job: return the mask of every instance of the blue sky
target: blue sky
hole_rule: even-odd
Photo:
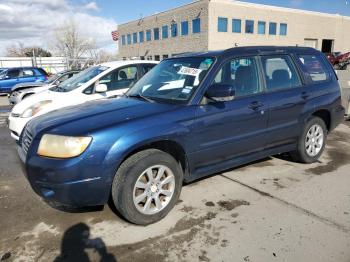
[[[113,18],[117,23],[121,23],[136,19],[142,15],[145,16],[149,15],[188,3],[193,2],[190,0],[133,0],[122,1],[110,0],[94,0],[100,8],[100,15],[110,18]],[[348,0],[348,5],[346,5],[346,0],[245,0],[248,2],[295,8],[331,13],[337,13],[350,16],[350,0]]]
[[[139,19],[141,15],[146,16],[192,2],[192,0],[80,0],[0,0],[0,55],[5,54],[7,47],[19,45],[32,46],[37,45],[50,50],[54,49],[52,43],[56,29],[63,25],[68,21],[73,21],[77,24],[80,34],[96,43],[97,48],[105,49],[112,52],[116,52],[116,43],[112,41],[111,32],[116,29],[117,25],[132,20]],[[331,13],[338,13],[344,15],[350,16],[350,0],[348,5],[346,0],[243,0],[249,2],[288,7]]]

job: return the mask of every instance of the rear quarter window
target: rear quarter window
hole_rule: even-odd
[[[36,69],[37,74],[35,74],[39,76],[42,75],[46,76],[47,74],[45,70],[41,68],[36,68]]]
[[[317,83],[327,81],[329,81],[330,77],[330,74],[326,64],[325,63],[322,58],[318,55],[298,55],[298,59],[299,59],[302,65],[303,69],[304,72],[312,83]]]

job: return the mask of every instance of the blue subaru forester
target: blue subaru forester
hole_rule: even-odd
[[[0,71],[0,94],[10,93],[12,88],[17,84],[33,82],[43,82],[48,79],[48,75],[47,74],[42,68],[32,67],[15,67],[13,68],[8,68],[1,70]]]
[[[323,54],[311,48],[285,47],[240,47],[221,51],[189,54],[164,60],[131,88],[124,97],[92,102],[46,114],[29,122],[20,140],[19,155],[24,163],[27,178],[35,192],[46,200],[70,206],[80,206],[103,205],[111,198],[120,214],[131,222],[144,225],[155,222],[166,216],[178,200],[183,182],[187,182],[271,155],[289,152],[296,161],[307,163],[316,162],[325,148],[327,134],[341,122],[344,114],[337,76]]]

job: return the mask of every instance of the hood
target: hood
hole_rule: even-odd
[[[12,113],[17,114],[22,114],[26,109],[35,104],[42,101],[51,100],[51,101],[55,100],[55,102],[62,97],[67,97],[63,95],[67,93],[63,93],[53,92],[49,90],[47,90],[30,96],[14,106],[12,110]]]
[[[15,90],[17,91],[28,88],[36,87],[41,86],[43,86],[47,83],[41,82],[27,82],[29,83],[24,83],[16,84],[16,85],[12,87],[11,91],[15,91]]]
[[[28,128],[35,134],[47,130],[64,131],[65,134],[72,135],[86,134],[104,127],[111,126],[125,122],[132,121],[137,119],[164,113],[165,112],[176,109],[179,105],[168,104],[152,103],[132,98],[114,98],[112,99],[106,99],[88,102],[75,106],[68,107],[45,114],[33,119],[29,124]]]

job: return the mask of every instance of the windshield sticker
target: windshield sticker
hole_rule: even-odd
[[[202,71],[201,69],[192,68],[188,67],[182,66],[180,70],[179,69],[178,74],[193,76],[195,76],[195,77],[199,75]]]
[[[185,89],[182,90],[182,93],[189,94],[191,91],[193,87],[191,86],[187,86],[183,88]]]

